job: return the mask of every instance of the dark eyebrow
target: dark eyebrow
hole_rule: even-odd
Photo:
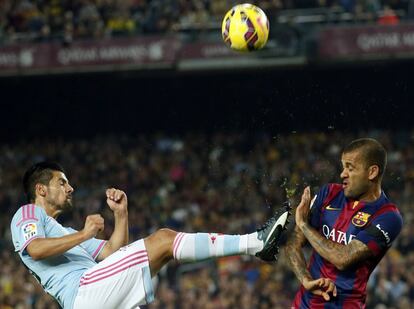
[[[342,166],[345,167],[346,166],[350,166],[354,167],[354,165],[350,162],[342,162]]]

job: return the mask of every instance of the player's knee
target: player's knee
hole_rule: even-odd
[[[174,241],[175,238],[177,234],[177,232],[167,228],[163,228],[158,230],[154,233],[154,236],[156,236],[157,240],[163,243],[168,244]]]

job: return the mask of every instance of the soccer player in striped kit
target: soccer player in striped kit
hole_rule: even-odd
[[[294,300],[291,308],[335,308],[356,309],[365,308],[367,282],[371,273],[390,247],[402,229],[402,218],[396,206],[391,203],[381,188],[381,183],[386,165],[386,152],[384,148],[378,141],[368,138],[352,141],[343,151],[341,160],[343,169],[341,174],[342,184],[329,184],[324,186],[311,201],[311,195],[309,187],[305,188],[302,198],[295,215],[296,223],[295,232],[289,240],[285,250],[291,268],[301,283],[301,287]],[[313,251],[307,267],[302,249],[306,242],[311,244]]]
[[[275,261],[280,237],[288,221],[290,207],[287,203],[256,232],[244,235],[229,235],[205,233],[180,233],[167,229],[161,229],[144,239],[129,243],[128,234],[128,220],[127,197],[123,191],[114,188],[106,189],[106,202],[114,214],[115,228],[109,240],[100,240],[95,238],[96,233],[104,228],[104,219],[98,214],[89,215],[86,219],[83,230],[77,231],[68,227],[64,227],[55,220],[61,213],[72,209],[72,188],[61,166],[50,162],[42,162],[34,165],[26,171],[23,181],[29,204],[22,206],[15,214],[11,223],[11,228],[13,243],[23,263],[42,286],[46,292],[55,298],[64,309],[123,309],[136,308],[140,305],[149,303],[154,299],[152,277],[171,259],[190,262],[231,255],[254,255],[265,261]]]

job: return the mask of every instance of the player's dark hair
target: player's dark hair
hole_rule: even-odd
[[[361,150],[361,154],[365,163],[367,167],[374,165],[377,165],[379,168],[379,178],[382,178],[386,167],[387,161],[387,153],[384,147],[376,140],[372,138],[363,138],[352,141],[349,145],[344,148],[343,153],[347,153],[352,152],[357,150]]]
[[[46,185],[48,185],[53,176],[52,171],[59,171],[64,173],[63,169],[58,163],[45,161],[34,164],[29,168],[28,168],[23,177],[23,188],[29,203],[33,203],[36,198],[36,184],[40,183]]]

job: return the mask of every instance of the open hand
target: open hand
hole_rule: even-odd
[[[310,188],[309,186],[304,189],[304,191],[302,195],[301,201],[297,207],[296,210],[295,218],[297,226],[300,228],[302,224],[308,222],[309,218],[310,209],[311,197]]]

